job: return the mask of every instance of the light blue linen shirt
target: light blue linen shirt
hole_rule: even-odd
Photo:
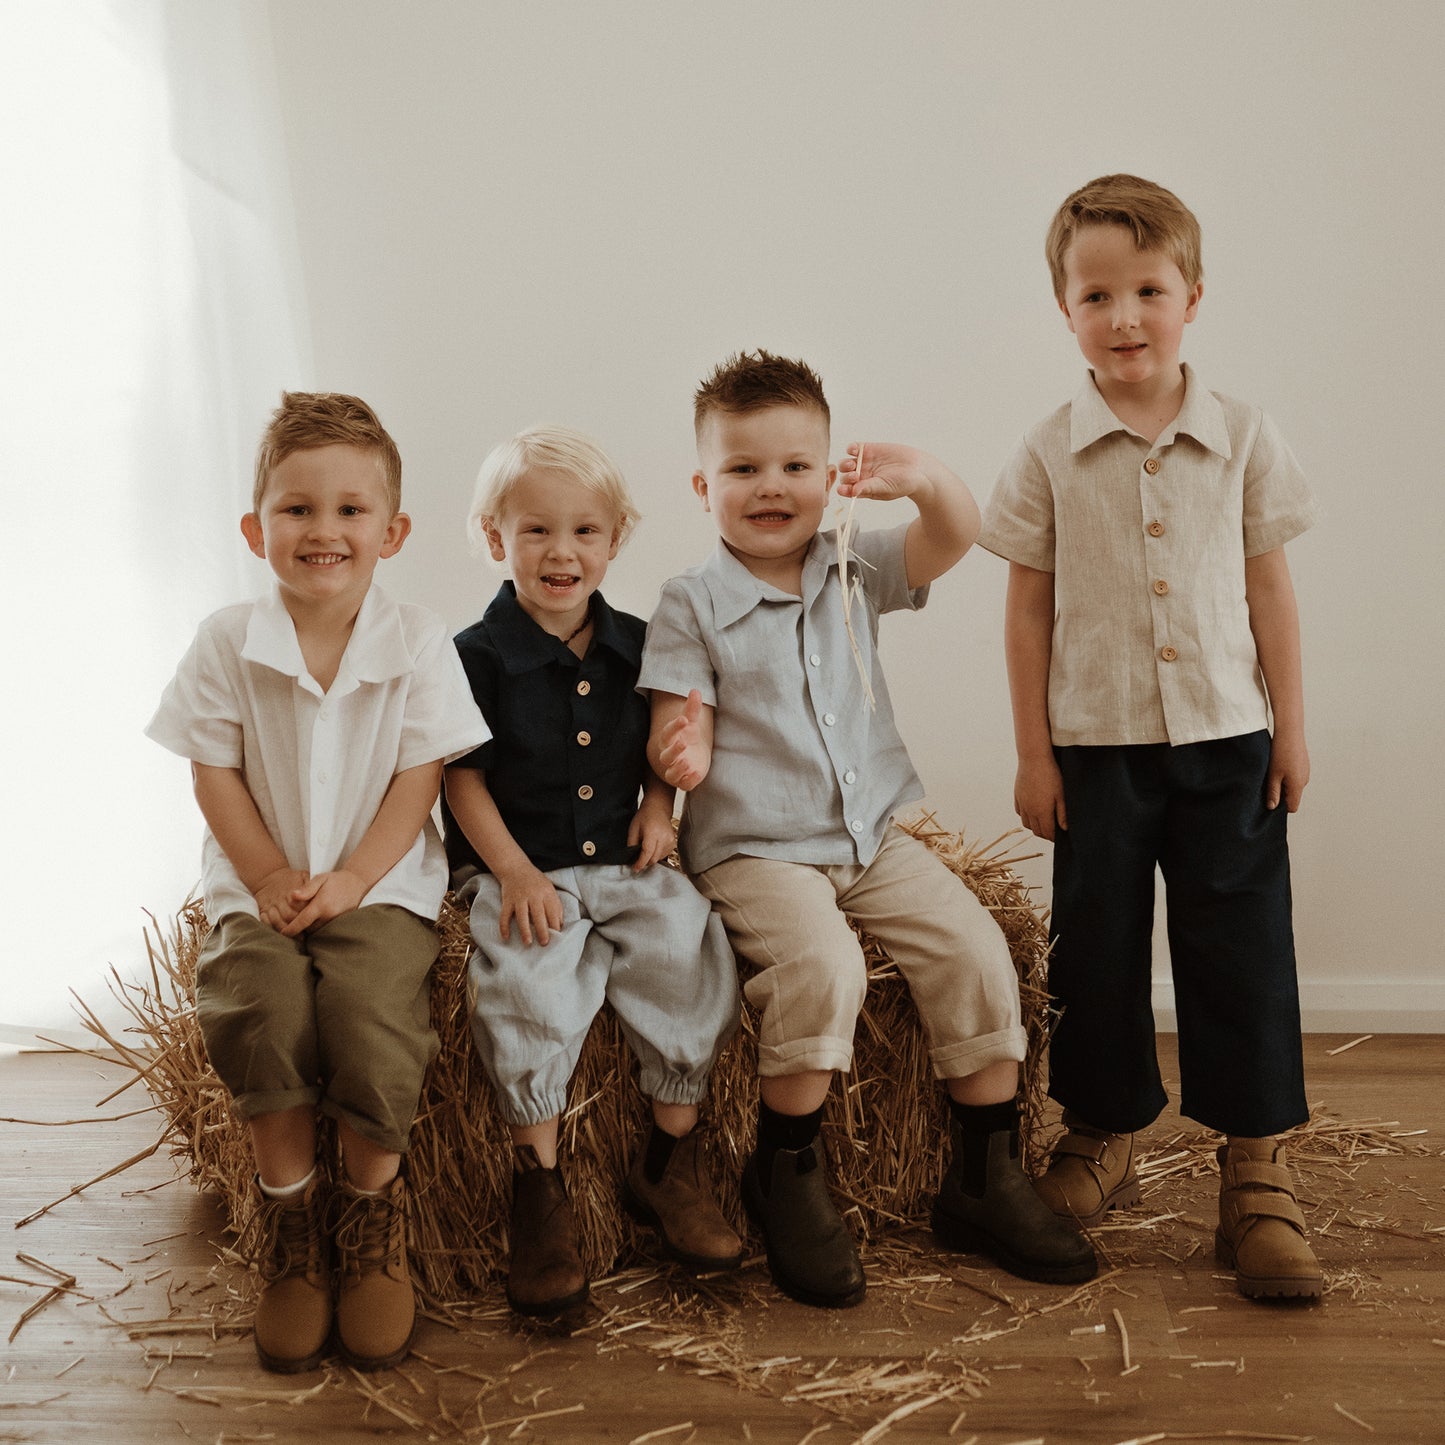
[[[876,702],[870,710],[846,630],[834,531],[816,534],[803,564],[801,598],[758,580],[721,542],[706,562],[665,583],[647,631],[638,689],[685,696],[695,688],[715,711],[713,754],[708,777],[686,799],[678,845],[685,868],[698,873],[737,853],[814,864],[865,864],[873,860],[895,810],[924,796],[897,728],[875,645],[880,613],[924,606],[929,588],[907,588],[903,526],[854,536],[850,575],[860,578],[863,593],[853,603],[853,628]]]

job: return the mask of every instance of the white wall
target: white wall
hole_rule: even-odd
[[[835,412],[835,440],[896,436],[937,450],[982,496],[1022,429],[1073,391],[1083,363],[1054,308],[1040,251],[1050,213],[1071,187],[1107,170],[1133,170],[1175,188],[1202,218],[1207,294],[1185,351],[1213,387],[1260,402],[1279,420],[1319,490],[1325,523],[1289,549],[1303,611],[1314,780],[1293,832],[1299,967],[1314,1026],[1445,1028],[1440,934],[1428,907],[1442,869],[1439,804],[1441,470],[1434,436],[1441,398],[1440,234],[1445,233],[1438,62],[1445,46],[1445,8],[1430,0],[1178,4],[748,3],[397,4],[392,0],[284,0],[270,6],[315,352],[315,375],[283,380],[359,392],[375,403],[401,443],[415,533],[382,580],[463,624],[479,614],[497,578],[467,554],[461,522],[477,462],[494,440],[539,420],[581,425],[602,439],[629,474],[646,519],[608,581],[612,600],[646,614],[664,577],[700,558],[714,536],[689,491],[691,386],[728,351],[761,345],[806,357],[822,371]],[[980,552],[936,586],[927,612],[885,625],[886,658],[902,725],[941,822],[990,838],[1011,828],[1012,744],[1001,645],[1004,564]]]

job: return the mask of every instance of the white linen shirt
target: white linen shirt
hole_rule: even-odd
[[[203,621],[145,733],[172,751],[202,765],[239,769],[268,831],[293,868],[316,874],[332,870],[355,850],[374,820],[395,775],[408,768],[464,755],[490,737],[444,622],[425,607],[395,603],[374,583],[364,600],[332,686],[324,692],[307,670],[293,623],[276,587],[255,601],[225,607]],[[363,904],[396,904],[435,920],[449,879],[440,835],[430,816],[412,847],[364,897]],[[203,885],[206,914],[214,921],[233,911],[259,916],[255,900],[208,828],[203,844]]]
[[[708,776],[687,796],[678,841],[685,868],[696,874],[737,853],[814,864],[866,864],[873,860],[895,810],[924,794],[897,729],[875,646],[879,613],[924,605],[928,588],[908,589],[904,559],[904,526],[855,535],[850,573],[862,581],[863,595],[854,605],[854,631],[877,705],[870,711],[846,633],[833,530],[815,535],[803,564],[801,598],[758,580],[720,541],[707,561],[666,583],[648,627],[637,689],[685,696],[694,688],[715,711],[713,753]]]
[[[1316,507],[1299,466],[1271,420],[1256,407],[1206,390],[1185,365],[1186,391],[1179,415],[1152,444],[1115,417],[1089,375],[1076,397],[1030,430],[1002,473],[987,505],[979,543],[990,552],[1055,576],[1055,608],[1048,699],[1051,737],[1056,745],[1181,744],[1247,734],[1268,726],[1268,707],[1245,599],[1245,559],[1273,550],[1313,525]]]

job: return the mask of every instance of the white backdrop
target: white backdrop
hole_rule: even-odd
[[[592,430],[625,467],[645,517],[608,579],[611,600],[645,615],[663,578],[702,557],[715,535],[689,490],[691,386],[727,352],[759,346],[807,357],[822,372],[835,412],[835,445],[870,436],[912,440],[944,456],[982,498],[1023,428],[1072,393],[1083,365],[1050,295],[1041,237],[1057,201],[1092,175],[1130,169],[1176,189],[1204,224],[1206,295],[1184,350],[1212,387],[1260,402],[1277,418],[1318,488],[1325,521],[1289,549],[1303,612],[1313,782],[1293,829],[1297,931],[1307,1019],[1314,1027],[1445,1029],[1440,936],[1429,910],[1442,870],[1439,800],[1441,466],[1431,445],[1443,378],[1438,239],[1445,230],[1438,61],[1445,48],[1445,10],[1432,0],[1133,3],[793,3],[464,3],[460,0],[251,0],[229,34],[252,106],[269,104],[269,31],[284,158],[271,180],[290,203],[258,274],[274,275],[295,235],[310,351],[243,393],[219,385],[243,438],[191,482],[232,500],[243,482],[252,441],[282,384],[357,391],[375,404],[401,445],[414,534],[381,580],[462,625],[480,613],[498,577],[467,552],[461,519],[486,447],[526,424],[555,420]],[[990,839],[1012,827],[1012,748],[1001,642],[1005,565],[979,552],[939,583],[924,614],[885,623],[885,657],[902,726],[941,823]],[[161,646],[133,659],[136,695],[153,699],[175,660]],[[197,829],[169,805],[145,826],[165,841]],[[190,881],[177,875],[172,893],[134,899],[134,909],[172,910]],[[151,837],[102,833],[101,848],[150,847]],[[186,403],[189,421],[203,432],[216,397]],[[242,592],[262,584],[260,564],[246,563]],[[1022,865],[1042,885],[1043,858]]]

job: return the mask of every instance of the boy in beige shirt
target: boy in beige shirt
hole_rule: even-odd
[[[1184,326],[1194,320],[1203,291],[1198,221],[1170,191],[1130,175],[1098,178],[1069,197],[1055,216],[1046,246],[1057,301],[1091,369],[1077,396],[1030,431],[998,481],[978,540],[1010,563],[1005,639],[1019,763],[1014,801],[1023,823],[1055,844],[1050,987],[1062,1012],[1050,1048],[1050,1093],[1064,1105],[1067,1127],[1039,1190],[1058,1213],[1090,1224],[1139,1198],[1132,1138],[1166,1103],[1155,1055],[1150,974],[1155,865],[1166,877],[1184,1112],[1224,1134],[1217,1253],[1247,1296],[1319,1296],[1322,1284],[1276,1134],[1306,1120],[1285,824],[1308,782],[1297,610],[1282,546],[1314,521],[1313,501],[1295,459],[1260,409],[1207,391],[1178,359]]]

